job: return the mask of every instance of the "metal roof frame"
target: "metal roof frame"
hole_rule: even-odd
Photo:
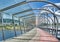
[[[30,1],[26,2],[28,1],[22,1],[24,2],[20,2],[16,4],[9,6],[0,10],[0,12],[8,10],[16,7],[27,3],[27,4],[31,2],[42,2],[50,4],[54,6],[58,9],[60,10],[60,7],[59,7],[55,4],[51,2],[45,1]]]
[[[32,17],[36,17],[34,15],[30,15],[32,16],[22,17],[23,19]]]
[[[48,18],[48,20],[50,24],[50,20]],[[41,17],[43,18],[44,17],[40,16]],[[45,16],[45,18],[46,18],[46,17]]]
[[[34,15],[32,14],[27,14],[29,15],[25,15],[18,18],[20,18],[24,17]]]
[[[54,22],[52,18],[49,16],[48,16],[52,21],[53,22]],[[43,14],[42,14],[40,16],[42,15],[47,16]]]
[[[21,12],[18,12],[11,15],[15,16],[14,15],[22,14],[23,13],[32,11],[32,9],[27,9],[29,10],[25,10]]]

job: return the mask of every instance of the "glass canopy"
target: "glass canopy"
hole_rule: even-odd
[[[46,0],[0,0],[0,25],[1,33],[0,37],[3,39],[0,39],[0,40],[4,39],[3,40],[6,38],[7,40],[9,37],[17,36],[19,34],[23,34],[24,33],[28,31],[33,29],[33,27],[42,27],[43,28],[44,27],[48,27],[46,28],[50,30],[50,28],[49,28],[50,26],[53,30],[54,27],[55,31],[51,30],[55,33],[56,33],[55,38],[57,36],[58,26],[59,23],[60,25],[60,17],[59,13],[60,15],[60,4],[59,3],[56,4],[52,3],[53,2],[49,2],[49,0],[48,1]],[[4,35],[9,35],[9,36],[4,37],[6,36]],[[9,32],[6,34],[7,30]],[[10,34],[11,34],[13,35],[11,36]],[[3,37],[1,36],[3,35],[4,36]],[[59,5],[57,5],[57,4],[59,4]],[[42,26],[42,25],[43,25],[44,26]],[[23,32],[23,33],[22,33],[22,32]]]

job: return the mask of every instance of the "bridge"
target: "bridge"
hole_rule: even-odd
[[[10,1],[12,2],[8,1],[3,2],[4,0],[0,2],[1,4],[2,2],[2,4],[0,8],[0,42],[60,42],[60,3],[54,3],[47,0],[23,0],[19,1],[15,0],[14,2]],[[10,4],[7,4],[8,3]]]

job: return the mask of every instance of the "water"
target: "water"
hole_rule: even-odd
[[[4,33],[4,38],[5,40],[9,38],[11,38],[15,36],[15,32],[12,30],[5,30],[3,31]],[[4,40],[3,39],[2,31],[0,29],[0,41]],[[21,35],[21,31],[20,30],[16,30],[16,35],[18,35],[16,36]]]

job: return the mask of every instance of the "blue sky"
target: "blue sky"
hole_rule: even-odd
[[[60,0],[47,0],[55,3],[59,3],[60,1]]]
[[[19,2],[23,1],[25,0],[0,0],[0,9],[11,5]],[[35,4],[37,3],[33,3],[30,5],[35,5],[33,6],[37,7],[41,6],[45,3],[41,4],[41,2],[39,3]],[[60,1],[60,0],[46,0],[54,3],[59,3]]]
[[[37,2],[39,3],[33,3],[31,4],[33,8],[34,7],[38,8],[43,6],[44,5],[46,4],[44,2],[42,5],[42,2]],[[60,0],[46,0],[53,3],[60,3]]]
[[[0,9],[2,9],[11,5],[15,4],[19,2],[23,1],[25,0],[0,0]],[[24,8],[24,10],[30,7],[26,6],[28,5],[24,6],[18,7],[17,8],[9,10],[10,11],[6,11],[6,12],[11,14],[15,12],[22,11]],[[36,2],[32,3],[29,3],[32,8],[41,8],[44,4],[45,6],[45,3],[39,2],[36,3]],[[54,3],[60,3],[60,0],[46,0]],[[6,17],[4,14],[4,19]],[[10,18],[10,17],[9,16],[9,18]]]

